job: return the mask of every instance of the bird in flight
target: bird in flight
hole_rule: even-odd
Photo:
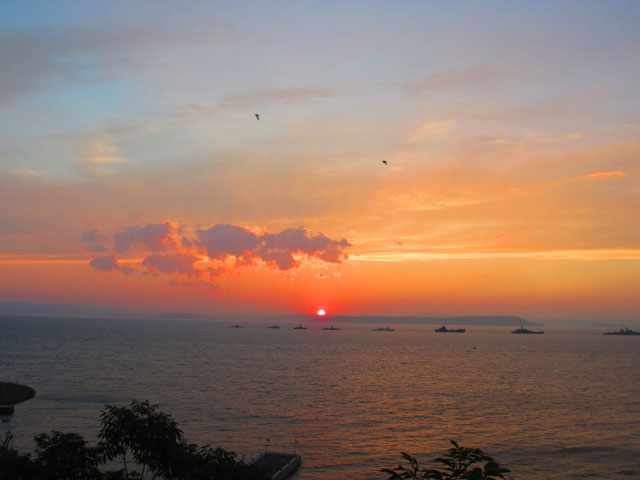
[[[260,120],[260,114],[256,113],[255,116],[258,121]]]
[[[382,160],[382,163],[386,165],[388,165],[388,164],[387,160]]]

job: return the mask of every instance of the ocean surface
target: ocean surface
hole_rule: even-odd
[[[394,332],[375,332],[373,324],[336,324],[340,331],[323,331],[328,321],[309,323],[308,330],[293,330],[293,324],[280,323],[281,329],[269,329],[265,323],[245,323],[241,329],[230,328],[231,324],[170,320],[72,319],[0,317],[0,380],[26,384],[36,389],[37,398],[16,406],[15,416],[0,425],[0,432],[13,431],[16,450],[31,451],[34,435],[52,430],[78,432],[95,443],[100,412],[106,404],[126,405],[133,399],[150,400],[177,420],[189,442],[222,446],[250,459],[264,449],[267,437],[270,450],[298,451],[303,457],[303,467],[295,477],[299,480],[336,479],[385,479],[379,469],[398,465],[401,451],[411,452],[424,465],[447,450],[449,438],[483,450],[512,471],[516,480],[567,479],[640,479],[640,337],[602,336],[603,328],[544,328],[545,335],[512,335],[509,327],[469,327],[465,334],[437,334],[430,325],[394,325]]]

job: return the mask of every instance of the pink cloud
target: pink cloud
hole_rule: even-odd
[[[172,222],[162,222],[164,223],[149,224],[143,227],[131,226],[125,229],[123,232],[117,233],[113,236],[115,244],[115,252],[120,253],[126,252],[135,244],[139,244],[154,252],[163,252],[176,247],[177,242],[173,233],[178,227]]]
[[[191,275],[200,276],[203,270],[194,268],[195,263],[201,259],[191,254],[179,254],[169,255],[153,254],[145,258],[142,263],[150,268],[153,272],[172,273],[179,273],[187,275]]]
[[[238,258],[240,264],[250,264],[260,259],[281,270],[287,270],[299,266],[299,262],[295,259],[293,255],[305,255],[310,258],[314,258],[333,263],[341,263],[346,257],[345,248],[351,245],[345,239],[339,240],[333,240],[322,234],[311,235],[304,227],[293,229],[287,229],[279,233],[271,233],[257,234],[238,226],[218,224],[207,230],[199,230],[198,234],[201,244],[205,249],[210,258],[223,260],[231,256]]]
[[[197,233],[201,243],[205,248],[209,257],[217,259],[223,259],[231,255],[238,257],[247,255],[258,246],[258,239],[256,235],[242,227],[224,224],[217,224],[207,230],[198,230]]]
[[[128,266],[122,266],[119,268],[122,273],[128,276],[136,272],[137,271],[133,268]]]
[[[225,269],[222,267],[215,268],[211,267],[210,267],[206,269],[209,273],[209,276],[212,278],[222,275],[223,272],[224,274]]]
[[[95,228],[84,232],[83,233],[80,239],[83,243],[87,243],[90,249],[95,252],[99,253],[106,252],[108,249],[101,244],[106,240],[106,236],[99,233],[99,229]]]
[[[119,269],[117,258],[113,255],[108,255],[106,256],[99,257],[92,259],[89,263],[89,265],[94,268],[107,272],[114,271]]]
[[[217,224],[207,230],[197,230],[195,240],[182,234],[178,225],[171,222],[147,224],[143,227],[131,226],[114,235],[116,253],[124,253],[137,246],[136,250],[144,249],[150,252],[141,263],[148,268],[145,273],[179,274],[194,277],[212,279],[221,275],[225,270],[224,266],[198,265],[202,259],[199,255],[205,251],[211,261],[224,262],[231,258],[235,261],[235,266],[250,266],[261,261],[276,269],[286,271],[300,266],[300,260],[304,257],[332,263],[340,263],[347,258],[345,249],[351,245],[346,239],[334,240],[321,233],[312,234],[303,227],[288,229],[278,233],[262,233],[240,226],[225,224]],[[115,254],[94,259],[90,263],[92,267],[105,271],[119,270],[126,274],[136,271],[130,267],[119,267]],[[88,231],[87,238],[93,240],[97,231]]]

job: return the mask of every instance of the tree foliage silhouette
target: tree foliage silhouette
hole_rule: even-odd
[[[509,469],[503,467],[491,457],[478,448],[461,447],[455,440],[449,440],[452,445],[445,456],[433,460],[445,467],[441,470],[436,468],[429,469],[425,468],[421,469],[417,459],[405,452],[401,452],[401,456],[408,462],[408,466],[399,465],[393,469],[382,468],[382,472],[390,474],[387,480],[491,480],[504,479],[504,473],[510,473]],[[475,465],[485,462],[482,466]]]
[[[14,451],[0,452],[0,480],[183,480],[264,480],[257,469],[238,460],[235,453],[218,448],[185,443],[183,433],[171,416],[160,411],[157,405],[133,400],[128,407],[106,406],[100,416],[101,427],[97,447],[90,447],[81,435],[73,433],[63,433],[56,431],[35,436],[36,448],[33,459],[30,454],[22,455]],[[114,470],[108,470],[104,467],[113,467],[115,461],[122,466]]]

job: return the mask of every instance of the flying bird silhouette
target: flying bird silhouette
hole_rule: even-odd
[[[258,121],[260,120],[260,114],[257,114],[256,112],[255,116]]]
[[[388,165],[388,164],[387,160],[382,160],[382,163],[386,165]]]

